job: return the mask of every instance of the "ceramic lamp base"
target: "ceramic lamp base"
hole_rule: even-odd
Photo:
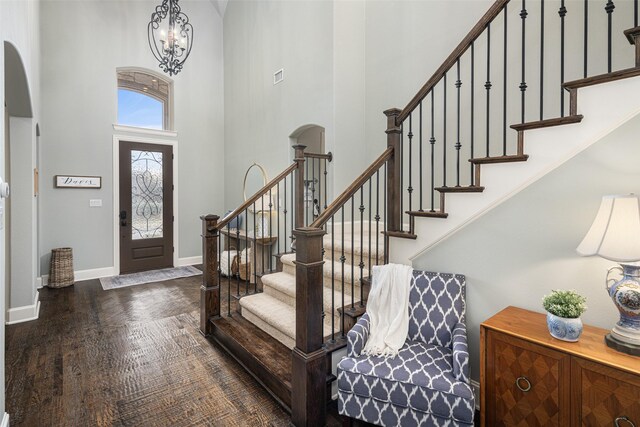
[[[605,342],[607,346],[616,350],[617,351],[628,354],[636,356],[640,356],[640,346],[634,345],[629,343],[623,342],[617,339],[611,334],[607,334],[605,337]]]

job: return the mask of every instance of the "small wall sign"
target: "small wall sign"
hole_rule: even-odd
[[[82,176],[60,175],[55,175],[55,188],[82,188],[101,189],[101,176]]]

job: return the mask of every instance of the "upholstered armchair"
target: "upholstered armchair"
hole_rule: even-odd
[[[365,313],[348,333],[348,355],[338,364],[338,397],[339,413],[344,416],[384,426],[472,426],[474,415],[474,396],[469,381],[469,358],[467,346],[465,319],[465,276],[426,272],[414,270],[410,286],[409,309],[409,330],[407,340],[395,357],[366,356],[361,354],[369,333],[369,316]]]

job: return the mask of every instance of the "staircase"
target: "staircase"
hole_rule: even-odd
[[[201,292],[201,330],[225,348],[290,411],[293,425],[323,425],[326,420],[326,403],[330,398],[332,355],[346,346],[344,335],[364,312],[368,291],[370,267],[391,261],[406,263],[580,152],[640,112],[640,37],[637,2],[589,1],[566,4],[564,0],[536,2],[497,0],[404,109],[387,109],[387,148],[348,188],[311,220],[304,209],[304,148],[296,148],[296,162],[220,223],[215,216],[203,217],[203,243],[205,270]],[[295,252],[278,254],[280,262],[246,282],[245,288],[227,286],[227,314],[221,308],[220,231],[256,201],[291,184],[292,207],[285,214],[282,238],[295,237]],[[612,41],[622,20],[629,20],[623,34],[636,54],[613,47]],[[545,42],[545,28],[559,27],[558,43]],[[592,43],[597,38],[606,40],[606,49]],[[602,23],[594,25],[594,14],[602,14]],[[629,65],[614,71],[613,62]],[[551,19],[550,7],[557,7],[557,13]],[[239,310],[231,310],[235,298]]]
[[[341,317],[342,306],[348,310],[356,307],[361,307],[361,301],[366,300],[368,293],[368,287],[361,284],[363,278],[369,277],[369,266],[384,263],[384,251],[383,240],[379,238],[377,248],[374,235],[370,241],[370,234],[367,229],[360,240],[360,227],[365,224],[354,223],[354,229],[358,229],[358,235],[351,231],[351,224],[346,224],[344,238],[340,230],[337,240],[335,233],[323,236],[324,263],[323,268],[323,335],[325,339],[334,341],[345,330]],[[296,268],[294,263],[296,256],[294,252],[280,256],[282,271],[262,276],[263,292],[241,298],[239,302],[241,308],[240,312],[243,317],[291,349],[295,348]]]

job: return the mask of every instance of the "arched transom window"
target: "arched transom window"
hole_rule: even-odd
[[[118,70],[118,124],[123,125],[144,128],[166,130],[172,130],[171,111],[172,83],[154,74],[138,70]]]

